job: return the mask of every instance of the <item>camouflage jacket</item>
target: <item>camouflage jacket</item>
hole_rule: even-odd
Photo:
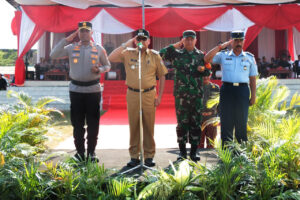
[[[197,69],[198,66],[204,66],[204,53],[201,51],[195,48],[193,51],[189,52],[185,49],[175,49],[173,45],[167,47],[160,50],[161,57],[165,60],[171,61],[173,69],[175,67],[174,90],[174,96],[178,98],[189,96],[198,97],[203,98],[203,89],[202,87],[203,83],[202,76],[207,72],[199,72]]]
[[[210,112],[213,114],[209,116],[203,116],[203,121],[205,121],[213,117],[216,117],[218,113],[218,109],[217,105],[211,108],[207,108],[207,101],[213,98],[214,98],[215,95],[219,94],[220,90],[219,86],[215,84],[210,82],[209,84],[205,85],[204,84],[203,91],[204,89],[203,106],[203,112]]]

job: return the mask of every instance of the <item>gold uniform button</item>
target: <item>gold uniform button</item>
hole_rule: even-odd
[[[76,58],[74,58],[73,61],[73,63],[78,63],[78,59]]]

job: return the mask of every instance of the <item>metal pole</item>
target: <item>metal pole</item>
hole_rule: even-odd
[[[142,28],[145,29],[145,9],[144,0],[142,0]]]

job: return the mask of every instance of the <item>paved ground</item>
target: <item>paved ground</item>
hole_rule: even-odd
[[[99,164],[103,164],[107,168],[111,168],[123,171],[128,169],[125,164],[130,160],[128,149],[129,145],[129,125],[100,125],[100,131],[96,153],[100,160]],[[176,125],[156,125],[155,128],[156,154],[154,159],[157,164],[155,168],[160,169],[168,167],[170,163],[176,161],[178,153],[178,145],[176,139]],[[57,147],[51,150],[53,153],[61,152],[65,154],[64,156],[59,156],[54,158],[53,161],[56,162],[63,159],[69,155],[75,155],[75,147],[71,136],[64,141],[60,143]],[[218,159],[214,150],[201,150],[198,152],[201,158],[200,163],[210,166],[215,165]],[[188,149],[191,146],[187,145]]]

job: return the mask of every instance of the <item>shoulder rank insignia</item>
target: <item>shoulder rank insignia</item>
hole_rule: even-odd
[[[246,54],[251,56],[254,57],[254,55],[253,54],[249,52],[245,52]]]
[[[159,53],[159,52],[153,49],[151,49],[151,52],[158,55]]]

